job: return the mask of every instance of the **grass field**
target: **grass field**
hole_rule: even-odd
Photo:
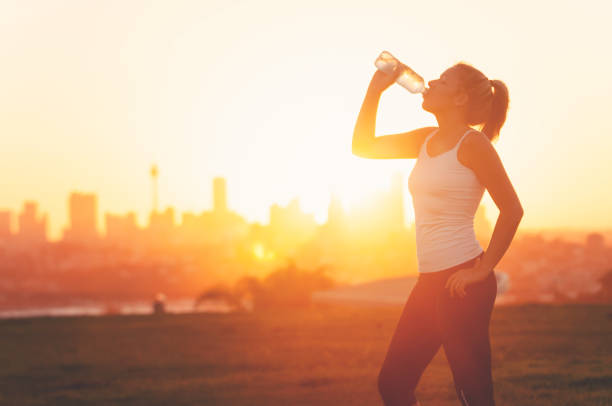
[[[382,405],[376,387],[377,374],[402,307],[355,307],[329,306],[307,311],[286,311],[275,314],[194,314],[151,316],[115,316],[15,319],[0,321],[0,405],[357,405]],[[553,306],[541,305],[495,307],[491,324],[495,395],[497,405],[612,405],[612,306],[582,305]],[[440,350],[422,377],[416,393],[423,405],[459,405],[443,350]]]

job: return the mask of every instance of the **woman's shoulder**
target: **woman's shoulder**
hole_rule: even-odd
[[[489,138],[486,135],[486,134],[481,131],[475,129],[471,129],[473,130],[469,132],[465,138],[467,142],[467,140],[473,140],[469,142],[474,142],[474,140],[480,140],[478,139],[485,141],[490,142]]]
[[[473,169],[472,163],[481,155],[483,148],[491,148],[492,143],[486,135],[482,132],[477,130],[472,130],[464,138],[458,150],[457,155],[458,160],[464,165],[471,169]]]

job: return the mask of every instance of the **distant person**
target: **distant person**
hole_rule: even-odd
[[[415,213],[417,254],[419,277],[405,304],[378,375],[378,390],[385,405],[420,405],[415,396],[415,389],[423,372],[442,345],[453,375],[457,395],[463,406],[495,405],[491,369],[491,353],[489,337],[489,322],[497,291],[494,269],[509,247],[523,215],[523,209],[498,155],[491,142],[497,138],[506,118],[509,99],[507,87],[502,81],[489,79],[480,71],[465,63],[458,63],[443,72],[439,79],[430,81],[423,94],[422,108],[435,115],[439,127],[425,127],[402,133],[375,137],[375,123],[380,96],[398,77],[376,70],[370,83],[356,123],[351,150],[357,156],[374,159],[418,159],[407,181]],[[486,253],[477,241],[473,227],[473,219],[486,187],[500,211],[499,217]]]
[[[165,295],[162,293],[158,293],[155,298],[153,302],[153,314],[157,315],[164,314],[165,314],[166,310],[165,305]]]

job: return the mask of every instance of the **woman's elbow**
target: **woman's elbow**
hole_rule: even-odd
[[[515,207],[515,211],[518,217],[521,218],[522,218],[524,214],[524,210],[520,202],[518,201],[517,200]]]
[[[366,148],[364,148],[364,146],[357,143],[354,143],[353,142],[351,151],[353,155],[360,157],[366,157]]]
[[[501,211],[504,213],[508,216],[516,219],[517,222],[520,222],[524,214],[524,211],[521,205],[516,205],[507,208]]]

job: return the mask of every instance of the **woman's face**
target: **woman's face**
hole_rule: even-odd
[[[434,113],[439,113],[451,109],[456,109],[465,103],[466,97],[460,84],[460,79],[456,69],[449,68],[437,79],[428,82],[429,87],[423,94],[423,101],[422,106],[424,110]]]

